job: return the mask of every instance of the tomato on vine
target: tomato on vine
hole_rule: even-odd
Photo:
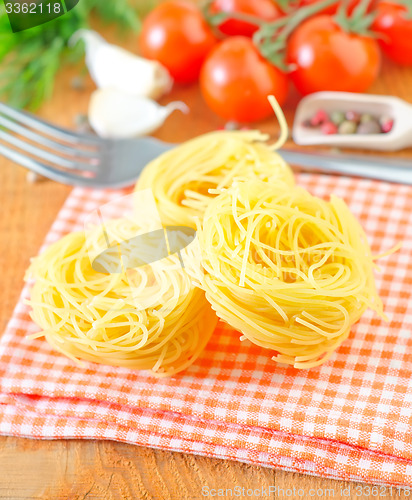
[[[372,26],[373,30],[381,36],[378,39],[380,45],[385,54],[394,61],[400,64],[412,65],[412,6],[409,13],[406,6],[387,1],[380,1],[376,7],[377,15]]]
[[[213,0],[210,6],[210,14],[223,13],[228,13],[228,18],[219,24],[218,28],[221,33],[231,36],[241,35],[251,37],[257,30],[259,25],[246,19],[249,16],[258,20],[268,22],[273,21],[282,16],[282,13],[273,0]],[[229,18],[231,14],[234,14],[233,18]],[[240,19],[243,14],[245,19]]]
[[[140,49],[143,57],[157,60],[167,68],[177,83],[189,83],[195,81],[198,77],[202,63],[217,41],[211,29],[204,19],[201,12],[196,6],[181,0],[170,0],[157,6],[144,20],[140,37]]]
[[[295,85],[302,94],[306,94],[323,90],[358,92],[366,91],[374,81],[378,75],[380,67],[380,53],[377,41],[371,37],[343,30],[335,19],[327,15],[311,17],[295,29],[288,42],[287,53],[287,62],[292,68],[290,75]]]
[[[210,54],[203,65],[200,76],[200,86],[203,97],[210,108],[217,114],[227,120],[234,120],[240,122],[251,122],[263,119],[272,115],[273,111],[266,97],[273,94],[281,106],[285,102],[288,91],[288,79],[285,74],[262,57],[250,38],[238,36],[228,38],[219,44]]]

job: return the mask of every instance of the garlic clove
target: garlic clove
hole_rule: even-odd
[[[98,88],[112,88],[132,95],[149,97],[155,99],[170,91],[173,81],[167,69],[158,62],[145,59],[129,52],[122,48],[109,43],[95,31],[80,29],[71,36],[70,45],[74,45],[80,39],[84,40],[86,53],[86,64],[92,77]]]
[[[165,120],[174,110],[179,110],[187,114],[189,110],[186,104],[180,101],[171,102],[165,106],[160,105],[154,101],[145,97],[133,96],[123,93],[113,89],[99,89],[92,93],[89,105],[88,115],[90,124],[97,134],[102,137],[109,138],[130,138],[150,134],[162,125]]]

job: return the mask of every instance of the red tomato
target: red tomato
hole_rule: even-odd
[[[200,76],[200,86],[203,97],[211,109],[224,119],[245,122],[257,121],[272,115],[273,111],[266,97],[273,93],[281,106],[284,102],[288,92],[288,80],[284,73],[268,62],[261,56],[251,40],[246,37],[230,37],[220,43],[211,53],[205,61]]]
[[[407,10],[406,6],[395,4],[390,2],[382,1],[377,6],[377,15],[372,26],[374,31],[383,36],[377,40],[386,55],[399,64],[412,65],[412,19],[407,17]]]
[[[291,78],[300,92],[304,94],[325,90],[338,91],[363,92],[371,85],[378,75],[380,67],[380,53],[378,43],[372,38],[348,33],[343,31],[330,16],[324,15],[311,18],[300,25],[290,37],[287,50],[287,62],[295,67],[290,74]]]
[[[222,12],[229,13],[238,13],[250,15],[265,21],[272,21],[280,17],[282,13],[272,0],[214,0],[210,8],[210,13],[217,13]],[[247,36],[251,37],[259,26],[249,22],[233,19],[229,19],[219,24],[219,30],[223,33],[230,36],[239,35]]]
[[[152,11],[144,20],[140,37],[140,49],[143,57],[157,60],[167,68],[176,82],[187,83],[195,81],[198,77],[201,66],[205,58],[217,41],[210,28],[204,20],[200,10],[195,6],[180,0],[173,0],[161,4]]]

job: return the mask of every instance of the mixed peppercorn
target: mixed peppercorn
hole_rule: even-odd
[[[384,115],[378,116],[367,113],[361,113],[354,111],[349,111],[345,112],[337,110],[329,113],[324,110],[320,109],[312,117],[303,123],[304,127],[318,129],[321,133],[326,135],[335,134],[374,134],[387,133],[391,131],[395,122],[391,117]]]

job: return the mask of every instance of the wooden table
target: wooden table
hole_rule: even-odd
[[[242,487],[255,489],[275,485],[281,488],[302,488],[309,497],[311,489],[333,490],[333,498],[349,498],[341,495],[341,488],[352,488],[351,498],[373,498],[366,495],[355,496],[355,483],[347,483],[232,462],[152,449],[106,441],[42,441],[0,436],[0,497],[8,500],[29,498],[57,500],[94,499],[200,499],[202,487],[217,488]],[[0,289],[0,327],[3,332],[22,287],[22,279],[30,257],[36,254],[44,238],[71,188],[49,181],[31,184],[26,181],[26,170],[0,158],[0,196],[3,208],[0,224],[0,261],[2,282]],[[222,126],[223,122],[206,108],[196,86],[175,89],[165,100],[182,99],[190,106],[190,116],[174,113],[156,135],[165,140],[179,142],[199,134]],[[86,112],[90,93],[94,87],[89,80],[84,91],[73,90],[70,83],[77,70],[68,68],[59,75],[53,99],[40,110],[41,115],[58,124],[71,127],[76,114]],[[380,80],[370,91],[377,93],[393,94],[412,101],[412,69],[400,68],[385,62]],[[292,95],[286,107],[286,113],[290,124],[298,96]],[[258,125],[263,130],[276,132],[274,119]],[[132,40],[124,46],[135,47],[136,41]],[[395,493],[391,498],[403,498],[402,494]],[[271,498],[287,498],[278,495]]]

